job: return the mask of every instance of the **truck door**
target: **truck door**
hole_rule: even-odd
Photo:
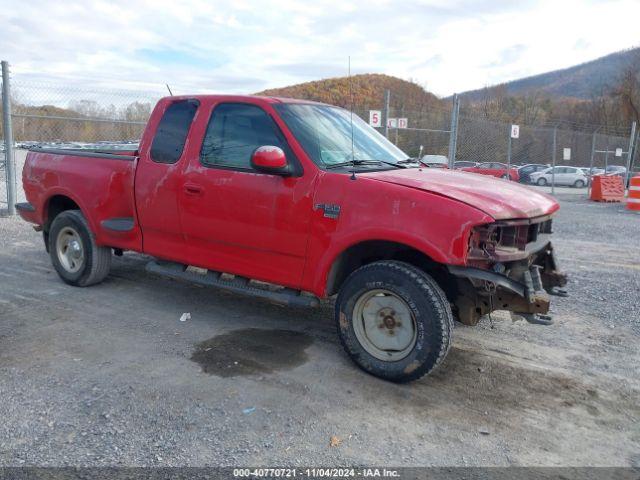
[[[143,252],[162,258],[186,263],[188,259],[180,222],[178,198],[182,188],[181,171],[185,162],[185,147],[193,120],[200,103],[194,99],[178,100],[165,99],[160,102],[153,115],[140,147],[140,159],[136,170],[135,187],[136,206],[139,222],[143,232]]]
[[[303,171],[280,129],[270,114],[257,104],[225,102],[213,106],[207,123],[203,128],[200,150],[190,157],[180,197],[181,218],[185,239],[191,256],[203,267],[292,287],[299,287],[302,278],[312,206],[312,175]],[[256,148],[267,145],[278,146],[284,150],[289,163],[296,166],[297,174],[286,177],[258,172],[252,169],[249,159]]]

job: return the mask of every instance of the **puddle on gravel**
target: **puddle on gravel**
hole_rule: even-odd
[[[306,362],[308,357],[305,351],[314,341],[311,337],[301,332],[286,330],[274,330],[254,328],[246,328],[232,331],[212,338],[196,345],[196,349],[190,359],[200,365],[205,373],[223,377],[230,377],[266,373],[271,373],[278,370],[286,370],[294,368]]]

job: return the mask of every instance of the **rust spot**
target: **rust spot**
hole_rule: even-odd
[[[348,321],[346,316],[344,312],[341,311],[339,316],[339,320],[340,328],[344,330],[346,330],[348,327]]]
[[[405,375],[406,374],[409,374],[416,370],[420,365],[420,363],[416,360],[415,360],[409,364],[404,370]]]

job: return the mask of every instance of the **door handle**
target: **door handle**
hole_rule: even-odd
[[[193,184],[185,184],[184,186],[184,190],[187,195],[195,196],[199,196],[203,194],[203,189],[201,186]]]

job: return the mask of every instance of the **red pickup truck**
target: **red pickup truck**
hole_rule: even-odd
[[[22,177],[28,202],[16,205],[22,217],[41,230],[54,267],[64,282],[80,287],[98,283],[108,275],[112,256],[130,250],[156,257],[146,268],[153,273],[241,292],[292,305],[318,305],[319,299],[335,296],[335,319],[340,339],[349,355],[363,370],[392,381],[404,382],[416,379],[438,367],[449,350],[454,317],[464,324],[475,325],[480,317],[496,309],[515,311],[534,323],[546,323],[550,288],[564,285],[565,277],[558,272],[550,240],[552,217],[559,205],[550,197],[518,185],[461,172],[423,167],[358,118],[337,107],[311,102],[252,96],[186,96],[162,98],[155,108],[136,152],[35,149],[28,154]]]

